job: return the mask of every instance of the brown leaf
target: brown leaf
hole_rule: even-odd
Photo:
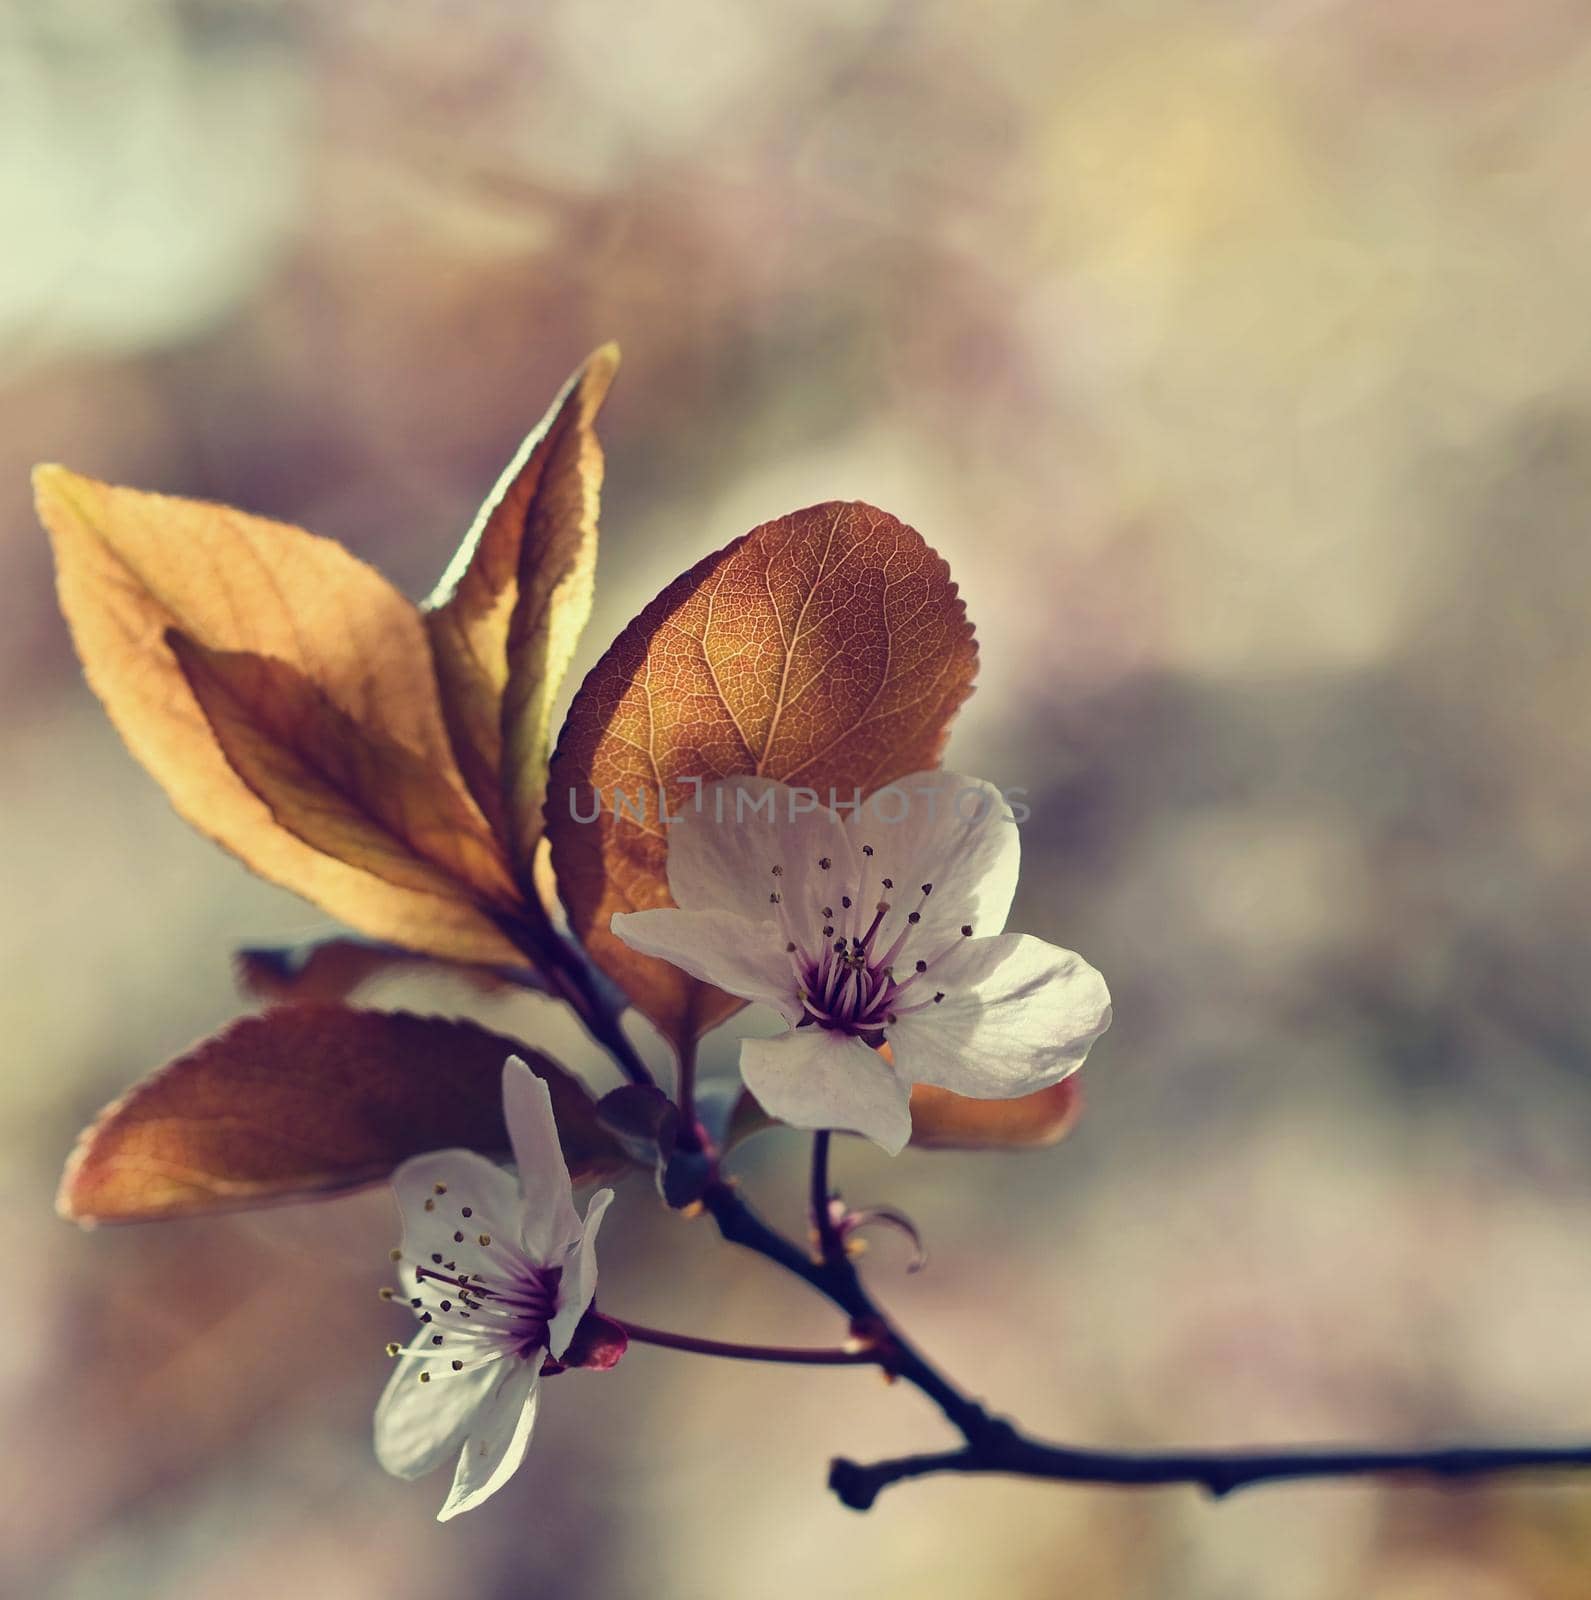
[[[1072,1128],[1081,1112],[1082,1096],[1074,1077],[1027,1096],[1006,1100],[983,1100],[965,1097],[935,1086],[916,1084],[911,1091],[912,1145],[919,1148],[969,1150],[1038,1147],[1056,1143]],[[767,1114],[747,1089],[737,1099],[725,1139],[725,1150],[731,1150],[762,1131],[782,1126]]]
[[[1081,1110],[1081,1093],[1073,1077],[1027,1096],[1003,1100],[970,1099],[934,1086],[918,1084],[911,1091],[912,1145],[932,1149],[1006,1149],[1052,1145],[1071,1130]]]
[[[763,525],[678,578],[623,631],[576,695],[554,756],[547,814],[555,868],[572,926],[597,961],[676,1045],[738,1010],[741,1003],[621,944],[608,930],[613,913],[668,905],[665,828],[656,821],[658,790],[677,808],[691,796],[681,780],[757,773],[849,799],[937,763],[951,717],[970,691],[977,647],[947,567],[915,531],[883,512],[859,503],[829,503]],[[614,814],[613,789],[652,796],[645,822]],[[605,807],[594,823],[576,820],[591,811],[593,785],[603,792]]]
[[[494,994],[513,989],[541,987],[534,973],[527,967],[510,969],[441,962],[399,947],[349,936],[328,938],[294,946],[242,948],[234,957],[241,989],[248,995],[274,1004],[343,1002],[367,982],[393,972],[409,971],[444,975],[460,980],[482,994]]]
[[[166,639],[230,766],[268,807],[279,825],[311,846],[401,888],[443,896],[467,894],[512,910],[518,898],[496,843],[476,809],[445,775],[403,746],[365,731],[299,670],[285,662],[246,652],[209,650],[171,628]]]
[[[66,1168],[56,1204],[62,1216],[83,1223],[138,1221],[203,1214],[326,1195],[381,1180],[409,1155],[459,1145],[496,1156],[508,1150],[499,1082],[505,1057],[518,1053],[548,1084],[567,1162],[577,1184],[608,1175],[627,1165],[613,1140],[596,1120],[594,1101],[579,1082],[543,1055],[470,1022],[304,1004],[237,1021],[151,1076],[106,1109],[82,1136]]]
[[[619,364],[618,347],[610,343],[595,352],[571,378],[490,494],[425,610],[449,732],[469,790],[508,844],[528,896],[531,864],[542,827],[551,709],[591,608],[603,457],[593,424]]]
[[[163,636],[174,626],[208,649],[251,651],[295,666],[364,731],[404,747],[442,773],[454,767],[419,613],[385,579],[332,541],[223,507],[108,486],[55,467],[42,467],[34,474],[38,509],[55,551],[60,599],[87,677],[131,751],[161,784],[180,813],[265,877],[299,893],[366,935],[458,960],[496,963],[522,959],[487,916],[461,896],[402,888],[327,856],[284,829],[227,763]]]

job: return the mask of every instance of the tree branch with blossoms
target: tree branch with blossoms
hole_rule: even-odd
[[[1392,1473],[1450,1480],[1512,1470],[1591,1467],[1591,1445],[1120,1452],[1044,1443],[993,1413],[937,1367],[870,1293],[854,1260],[857,1233],[873,1225],[917,1231],[898,1210],[851,1211],[830,1183],[832,1137],[858,1135],[889,1153],[1037,1148],[1059,1140],[1078,1111],[1072,1079],[1111,1020],[1106,982],[1081,956],[1006,927],[1020,865],[1019,811],[995,785],[940,768],[945,739],[977,669],[973,631],[946,564],[915,531],[871,505],[834,502],[776,518],[696,563],[635,617],[596,664],[557,730],[550,713],[591,607],[603,458],[594,426],[618,359],[607,346],[576,371],[488,497],[433,593],[417,606],[342,548],[284,524],[40,468],[38,510],[54,544],[62,605],[90,681],[126,742],[184,815],[264,876],[327,910],[349,930],[307,951],[244,953],[239,973],[264,1006],[137,1083],[85,1130],[63,1176],[58,1209],[82,1224],[199,1216],[391,1183],[403,1227],[385,1297],[415,1321],[376,1409],[376,1457],[402,1478],[454,1463],[444,1520],[500,1492],[525,1456],[548,1381],[572,1371],[611,1372],[634,1343],[716,1360],[878,1368],[931,1400],[961,1439],[947,1450],[830,1467],[829,1484],[845,1505],[864,1511],[888,1485],[944,1472],[1127,1486],[1187,1483],[1219,1496],[1261,1482]],[[624,1176],[646,1176],[672,1211],[709,1214],[724,1240],[782,1268],[842,1313],[845,1337],[830,1347],[749,1344],[638,1323],[597,1305],[597,1238]],[[603,1097],[534,1045],[461,1018],[413,1016],[349,1003],[375,973],[444,968],[486,994],[535,988],[567,1005],[626,1082]],[[744,1138],[776,1125],[810,1133],[807,1243],[783,1235],[754,1210],[730,1168]],[[739,1043],[740,1088],[696,1081],[699,1041],[749,1002],[783,1021],[782,1033]],[[670,1096],[625,1028],[631,1009],[655,1029],[675,1057]]]

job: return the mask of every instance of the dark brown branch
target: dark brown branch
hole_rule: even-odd
[[[1293,1480],[1390,1475],[1416,1476],[1452,1481],[1517,1470],[1582,1470],[1591,1468],[1591,1445],[1403,1449],[1331,1448],[1262,1451],[1147,1453],[1098,1451],[1045,1445],[997,1422],[978,1444],[958,1449],[862,1464],[841,1457],[831,1464],[829,1484],[844,1505],[861,1512],[870,1508],[879,1492],[890,1484],[940,1473],[991,1473],[1075,1483],[1137,1487],[1191,1484],[1218,1498],[1255,1485]]]
[[[818,1263],[761,1220],[730,1185],[720,1182],[710,1188],[704,1201],[726,1239],[767,1257],[812,1286],[849,1315],[854,1328],[876,1342],[880,1366],[933,1399],[966,1442],[958,1449],[862,1464],[842,1458],[832,1462],[828,1483],[845,1506],[865,1511],[889,1484],[941,1473],[998,1474],[1066,1482],[1125,1486],[1191,1485],[1218,1498],[1256,1484],[1302,1479],[1392,1475],[1420,1476],[1450,1481],[1506,1471],[1591,1469],[1591,1445],[1374,1449],[1366,1448],[1144,1453],[1069,1448],[1032,1440],[961,1392],[917,1351],[872,1301],[847,1257]]]

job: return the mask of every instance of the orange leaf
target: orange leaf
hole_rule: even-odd
[[[913,1087],[911,1101],[912,1145],[934,1149],[990,1149],[1046,1146],[1055,1143],[1072,1128],[1081,1109],[1081,1095],[1074,1079],[1070,1078],[1026,1096],[1003,1100],[970,1099],[937,1087],[919,1084]]]
[[[1069,1132],[1081,1111],[1081,1092],[1074,1079],[1070,1078],[1027,1096],[1006,1100],[982,1100],[964,1097],[935,1086],[914,1084],[911,1095],[912,1133],[910,1143],[917,1148],[970,1150],[1038,1147],[1053,1144]],[[748,1089],[738,1096],[725,1138],[725,1148],[731,1150],[757,1133],[781,1126],[762,1109]]]
[[[608,932],[613,913],[668,905],[665,828],[656,820],[659,789],[676,809],[691,796],[681,781],[755,773],[847,799],[936,764],[953,714],[971,690],[977,647],[947,567],[916,532],[885,513],[860,503],[829,503],[763,525],[678,578],[624,630],[576,694],[554,758],[547,814],[554,866],[573,928],[597,961],[677,1046],[728,1016],[742,1004],[665,963],[632,952]],[[651,796],[646,819],[614,814],[613,790]],[[591,810],[594,785],[606,802],[595,822],[578,821]]]
[[[397,743],[366,732],[299,671],[287,663],[250,653],[207,650],[172,628],[166,639],[228,762],[284,828],[313,847],[399,887],[445,896],[469,892],[511,910],[517,897],[493,837],[465,794],[423,759]]]
[[[163,636],[174,625],[207,649],[251,651],[295,666],[365,732],[403,746],[442,773],[454,770],[423,627],[416,609],[381,577],[334,542],[223,507],[108,486],[53,466],[35,472],[38,512],[54,543],[61,602],[88,679],[129,748],[166,791],[179,812],[263,876],[295,891],[369,936],[445,957],[488,964],[522,959],[486,915],[462,896],[402,888],[328,856],[284,829],[227,763]]]
[[[548,1084],[570,1174],[577,1183],[608,1175],[626,1164],[614,1141],[596,1120],[594,1101],[579,1082],[544,1056],[469,1022],[312,1005],[283,1007],[236,1022],[134,1087],[87,1128],[66,1167],[56,1205],[65,1218],[84,1223],[137,1221],[202,1214],[325,1195],[381,1180],[409,1155],[459,1145],[497,1156],[509,1148],[501,1104],[500,1071],[508,1054],[519,1054]]]
[[[591,608],[603,455],[594,430],[595,418],[618,367],[618,347],[610,343],[595,352],[568,382],[534,432],[527,438],[486,502],[425,609],[449,733],[469,789],[511,850],[528,898],[531,865],[541,832],[551,728],[551,709]]]
[[[349,937],[331,937],[297,946],[243,948],[236,952],[235,962],[241,986],[246,994],[271,1003],[343,1002],[368,981],[395,971],[441,974],[458,979],[484,995],[540,986],[529,967],[514,970],[441,962],[395,946]]]

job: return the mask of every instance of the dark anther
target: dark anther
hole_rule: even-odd
[[[921,918],[921,913],[914,911],[908,914],[908,922],[913,925],[919,924]]]
[[[865,857],[872,857],[874,853],[874,848],[870,845],[864,844],[862,847],[862,852]]]
[[[962,936],[971,937],[973,933],[973,928],[971,924],[963,924],[960,929]]]
[[[926,971],[928,963],[924,960],[919,959],[915,964],[915,970],[919,973]]]
[[[887,890],[893,888],[893,879],[888,877],[882,878],[882,887]]]
[[[832,862],[830,857],[824,857],[819,860],[820,869],[827,871],[831,868]]]

